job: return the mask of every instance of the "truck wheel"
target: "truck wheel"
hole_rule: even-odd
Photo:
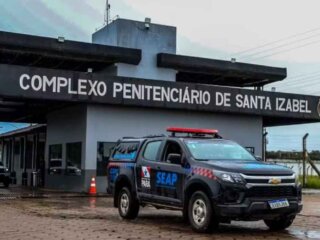
[[[138,216],[139,208],[139,204],[137,200],[132,196],[132,194],[127,187],[123,187],[120,191],[119,195],[118,196],[118,210],[121,217],[125,219],[134,219]]]
[[[278,219],[270,220],[264,220],[265,224],[269,227],[270,230],[283,230],[287,228],[292,225],[294,218],[295,220],[295,216],[285,216]]]
[[[194,231],[204,233],[213,231],[217,226],[218,228],[218,222],[214,217],[212,205],[209,199],[205,193],[201,191],[196,191],[198,192],[193,193],[189,202],[188,211],[188,215],[189,221]]]

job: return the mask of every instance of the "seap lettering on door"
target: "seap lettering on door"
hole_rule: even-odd
[[[178,178],[178,177],[177,173],[167,172],[158,171],[156,174],[156,187],[160,187],[169,188],[175,189],[177,184]]]

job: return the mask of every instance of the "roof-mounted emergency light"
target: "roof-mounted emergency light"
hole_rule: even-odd
[[[173,127],[169,127],[168,126],[167,131],[172,133],[174,137],[175,133],[185,133],[190,134],[203,135],[207,134],[210,135],[214,135],[218,134],[218,130],[212,129],[205,129],[189,128]]]

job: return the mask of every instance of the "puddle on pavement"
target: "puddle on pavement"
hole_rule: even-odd
[[[70,199],[66,198],[52,199],[45,199],[41,201],[38,200],[37,202],[43,205],[49,205],[55,208],[64,209],[73,209],[86,208],[90,208],[94,209],[100,207],[105,207],[109,205],[108,203],[108,199],[104,198],[98,198],[92,197],[94,198],[78,198]]]
[[[305,231],[294,229],[289,229],[288,232],[291,235],[297,237],[304,237],[310,239],[320,239],[320,231]]]
[[[96,198],[91,198],[89,199],[90,207],[90,208],[95,209],[96,208],[97,200]]]
[[[117,210],[112,207],[113,198],[92,198],[64,198],[38,199],[30,200],[29,202],[21,201],[23,207],[28,210],[32,210],[31,213],[43,215],[43,216],[65,218],[70,219],[74,218],[85,219],[103,219],[115,221],[119,221]],[[189,230],[189,226],[185,225],[181,217],[181,214],[176,212],[162,210],[162,211],[146,207],[148,208],[141,208],[141,212],[139,217],[136,222],[145,225],[152,225],[156,224],[162,229],[180,231],[184,231]],[[261,237],[265,236],[268,232],[267,228],[258,222],[254,223],[234,222],[231,225],[223,223],[218,233],[223,234],[236,234],[246,236],[254,234],[255,235]],[[302,229],[296,227],[292,227],[286,231],[275,233],[269,233],[272,235],[277,236],[290,239],[320,239],[320,231],[305,231]],[[168,222],[172,223],[168,227]]]

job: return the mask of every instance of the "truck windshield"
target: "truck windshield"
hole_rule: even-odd
[[[185,140],[187,146],[191,153],[195,159],[200,161],[221,160],[240,160],[249,161],[256,160],[248,151],[239,145],[231,141],[211,140]]]

